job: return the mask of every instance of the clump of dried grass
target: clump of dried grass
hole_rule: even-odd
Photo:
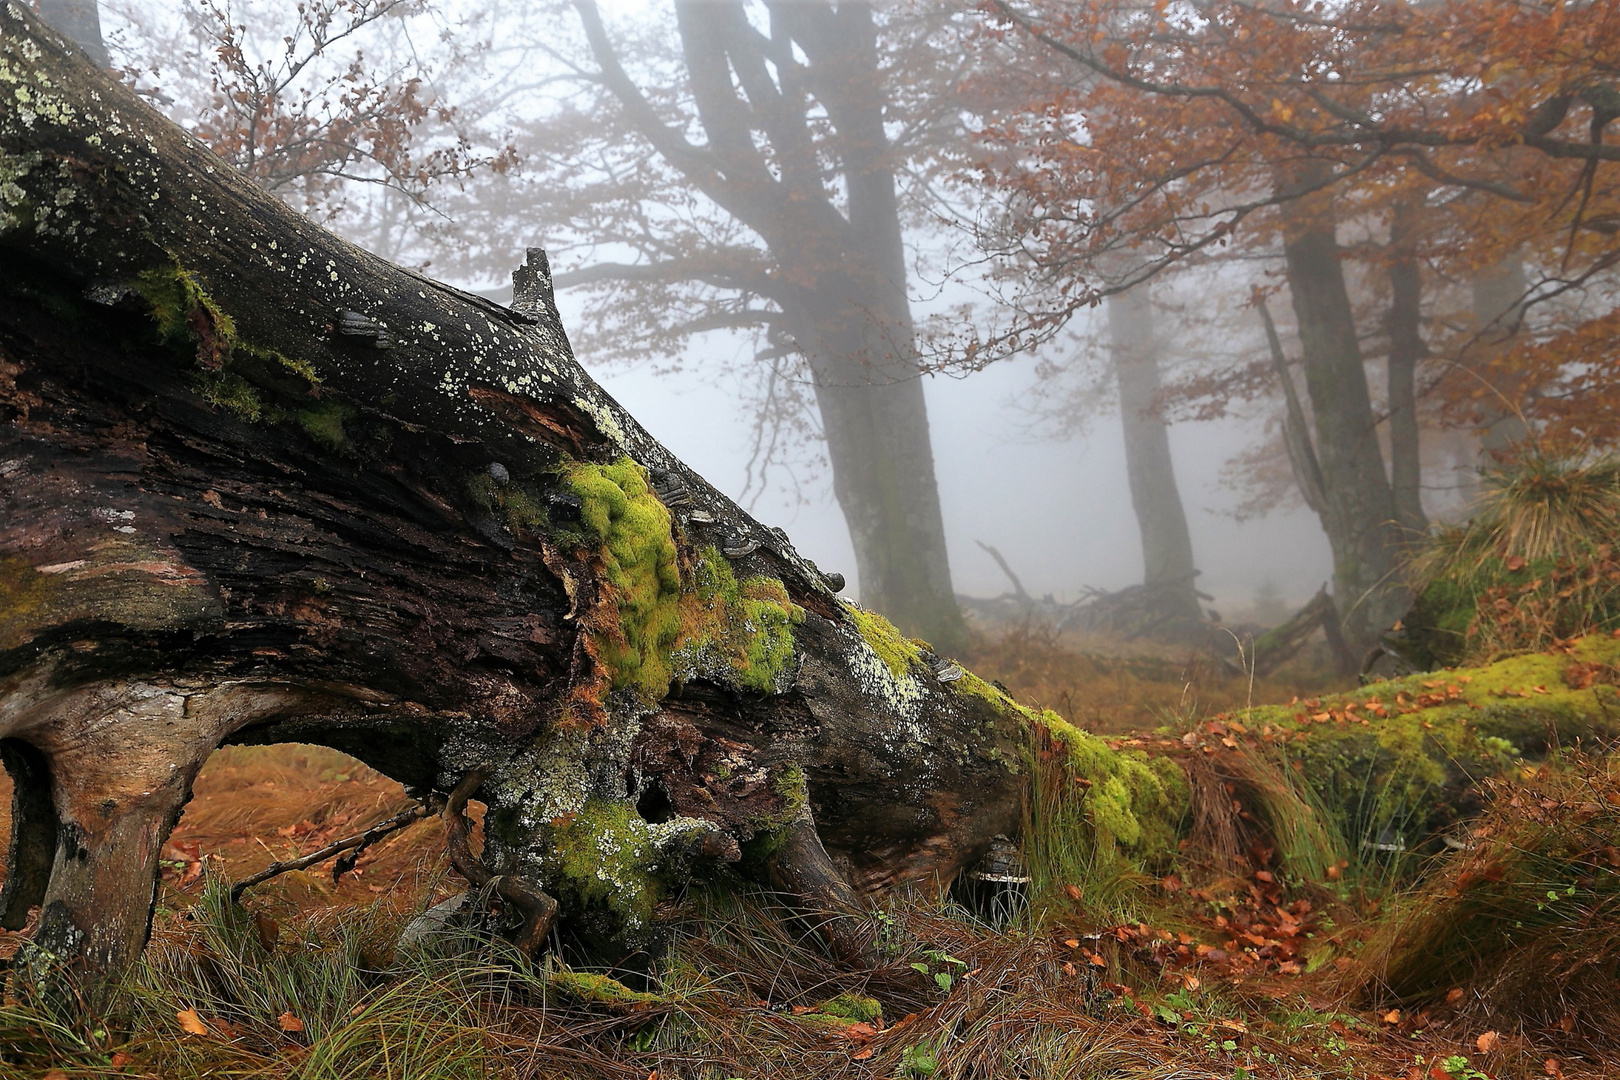
[[[1414,560],[1411,568],[1419,596],[1408,619],[1402,649],[1420,668],[1453,665],[1513,651],[1543,649],[1557,642],[1620,625],[1620,562],[1614,545],[1620,534],[1620,458],[1563,456],[1532,448],[1484,477],[1482,494],[1468,522],[1438,532]]]
[[[1415,889],[1393,902],[1364,953],[1351,985],[1366,1000],[1459,1005],[1485,1025],[1504,1030],[1563,1030],[1612,1047],[1620,1045],[1620,761],[1573,754],[1514,779],[1488,781],[1492,807],[1466,831],[1467,848],[1441,858]]]

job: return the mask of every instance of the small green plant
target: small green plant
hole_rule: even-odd
[[[967,963],[941,950],[931,949],[922,953],[927,962],[913,962],[909,967],[926,976],[930,976],[943,992],[949,993],[959,975],[967,970]]]
[[[1454,1080],[1493,1080],[1488,1074],[1474,1067],[1468,1058],[1461,1055],[1451,1055],[1439,1062],[1439,1067]]]
[[[940,1065],[936,1041],[925,1039],[904,1049],[896,1075],[903,1080],[926,1080],[937,1073]]]

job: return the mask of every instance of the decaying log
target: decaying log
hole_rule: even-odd
[[[679,462],[594,384],[572,357],[538,252],[518,271],[512,310],[438,284],[343,243],[247,182],[13,2],[0,9],[0,749],[17,787],[3,919],[8,927],[42,907],[31,947],[95,974],[125,968],[147,934],[160,849],[204,760],[223,742],[307,741],[339,748],[418,790],[448,793],[475,770],[486,815],[486,868],[557,902],[561,918],[607,950],[647,943],[658,898],[677,881],[731,864],[834,908],[907,882],[951,876],[1019,822],[1023,720],[994,698],[945,683],[917,646],[838,597],[818,569]]]

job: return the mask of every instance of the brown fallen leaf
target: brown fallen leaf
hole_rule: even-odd
[[[1465,993],[1462,988],[1454,988],[1446,994],[1446,1000],[1448,1004],[1455,1005],[1459,1003],[1463,1000]]]
[[[1073,938],[1065,940],[1064,944],[1067,948],[1074,949],[1079,948],[1080,942],[1076,939]]]
[[[1399,1024],[1401,1017],[1401,1013],[1399,1009],[1393,1009],[1379,1016],[1382,1023],[1393,1025]]]
[[[195,1009],[187,1009],[176,1012],[176,1017],[182,1031],[188,1034],[197,1035],[208,1035],[208,1029]]]
[[[1492,1030],[1480,1034],[1475,1041],[1478,1051],[1483,1054],[1494,1052],[1500,1046],[1501,1038],[1498,1032]]]
[[[305,1031],[305,1025],[303,1021],[289,1010],[278,1016],[278,1025],[282,1031],[290,1033],[297,1033]]]
[[[852,1054],[851,1059],[857,1061],[862,1061],[870,1059],[875,1054],[875,1048],[871,1047],[867,1047]]]
[[[1561,1067],[1561,1062],[1556,1058],[1550,1057],[1543,1062],[1544,1071],[1547,1075],[1562,1079],[1563,1074]]]
[[[109,1063],[111,1067],[117,1069],[122,1068],[131,1061],[129,1055],[121,1051],[117,1051],[111,1057]]]
[[[1067,883],[1064,887],[1064,891],[1070,900],[1077,902],[1081,900],[1083,896],[1083,891],[1079,886]]]

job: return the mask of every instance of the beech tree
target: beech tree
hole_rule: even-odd
[[[749,335],[765,378],[763,444],[809,409],[811,434],[825,440],[835,494],[850,531],[863,600],[911,633],[949,649],[964,640],[947,558],[908,283],[903,182],[927,161],[935,130],[955,122],[947,100],[929,95],[946,84],[944,53],[929,38],[931,20],[858,2],[744,4],[741,0],[680,0],[658,27],[612,27],[589,0],[556,10],[542,31],[567,88],[551,99],[537,89],[526,108],[545,115],[518,122],[525,181],[500,193],[483,188],[457,208],[453,236],[485,267],[500,223],[523,222],[557,241],[558,286],[586,294],[592,356],[675,356],[698,334],[719,330]],[[577,43],[558,35],[576,25]]]
[[[736,864],[829,916],[823,930],[839,956],[867,955],[856,900],[916,880],[946,880],[1020,825],[1024,743],[1044,720],[849,602],[777,532],[761,526],[652,440],[573,360],[556,312],[546,258],[536,250],[515,274],[511,309],[447,287],[362,252],[295,213],[166,120],[17,4],[0,18],[0,352],[0,754],[14,781],[14,826],[0,917],[9,928],[41,909],[22,967],[113,975],[134,959],[150,924],[159,852],[207,755],[222,742],[317,742],[344,750],[457,813],[469,797],[487,802],[485,851],[468,875],[500,890],[520,942],[532,948],[559,917],[613,958],[656,940],[655,903],[678,882]]]
[[[1410,302],[1414,265],[1466,280],[1516,254],[1539,267],[1517,310],[1543,306],[1549,330],[1483,349],[1478,321],[1426,346],[1441,358],[1427,391],[1448,398],[1459,415],[1523,411],[1552,435],[1607,436],[1606,376],[1587,351],[1606,336],[1613,317],[1556,313],[1551,301],[1578,293],[1600,313],[1615,256],[1606,163],[1617,155],[1601,138],[1612,119],[1613,4],[1531,7],[1485,0],[1414,6],[1371,2],[1325,11],[1306,5],[1220,4],[1182,11],[1134,2],[1030,8],[997,1],[984,7],[999,26],[997,48],[1021,41],[1046,64],[1068,65],[1075,73],[990,124],[987,177],[1008,192],[1017,249],[1033,268],[1019,320],[998,338],[974,345],[979,354],[1043,338],[1105,293],[1129,288],[1162,270],[1237,246],[1280,253],[1299,337],[1314,456],[1322,477],[1322,519],[1334,550],[1337,599],[1351,642],[1366,643],[1399,615],[1405,600],[1396,569],[1407,528],[1422,524],[1414,501],[1417,448],[1412,426],[1416,349],[1411,309],[1390,312],[1393,470],[1386,468],[1345,271],[1340,232],[1347,223],[1392,239],[1356,252],[1399,278],[1395,301]],[[1119,274],[1112,264],[1129,255],[1135,272]]]

